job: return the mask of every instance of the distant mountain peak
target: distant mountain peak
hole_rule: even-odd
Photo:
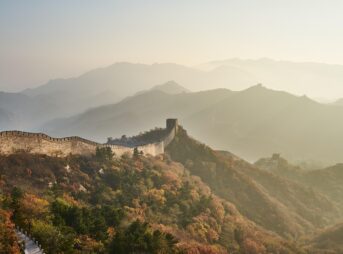
[[[256,84],[257,85],[250,87],[253,88],[260,89],[261,88],[265,88],[262,83],[260,83]]]
[[[258,83],[258,84],[252,86],[244,90],[249,91],[262,91],[271,90],[266,87],[264,86],[263,85],[262,83]]]
[[[342,106],[343,104],[343,98],[340,98],[338,99],[334,102],[331,104],[338,106]]]
[[[173,80],[171,80],[159,85],[154,86],[151,90],[156,90],[164,92],[168,94],[174,94],[187,93],[191,91],[187,89],[177,83]]]

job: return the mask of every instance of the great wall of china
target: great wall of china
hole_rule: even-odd
[[[85,155],[87,156],[95,154],[97,148],[110,147],[115,156],[120,156],[126,153],[131,155],[136,147],[140,153],[141,152],[146,155],[150,155],[155,156],[164,153],[164,149],[174,138],[178,130],[178,119],[167,119],[166,124],[165,134],[157,140],[153,142],[131,146],[111,144],[102,144],[85,139],[76,136],[63,138],[54,138],[42,133],[33,133],[18,131],[6,131],[0,132],[0,154],[9,155],[21,151],[37,154],[45,154],[51,156],[65,157],[71,154],[78,155]]]

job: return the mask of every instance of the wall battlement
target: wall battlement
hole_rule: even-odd
[[[0,132],[0,137],[32,137],[44,139],[50,141],[58,142],[73,141],[78,141],[90,144],[97,145],[98,143],[76,136],[67,137],[61,138],[57,138],[51,137],[43,133],[35,133],[19,131],[2,131],[4,132]]]
[[[4,154],[7,155],[15,153],[19,151],[24,151],[29,153],[44,154],[51,156],[65,157],[71,154],[84,155],[91,155],[95,154],[97,148],[110,147],[116,156],[120,156],[126,153],[133,154],[134,147],[130,147],[126,146],[109,144],[102,144],[79,137],[76,136],[60,138],[54,138],[42,133],[34,133],[19,131],[4,131],[0,133],[0,154]],[[177,119],[167,119],[167,135],[158,142],[154,142],[136,146],[139,151],[146,155],[148,154],[154,156],[164,153],[164,149],[174,138],[177,132],[178,124]]]

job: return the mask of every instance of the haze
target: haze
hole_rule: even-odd
[[[343,38],[341,13],[343,2],[336,0],[326,1],[314,0],[292,1],[254,0],[232,1],[203,1],[196,0],[184,1],[100,1],[43,1],[34,0],[29,1],[3,0],[0,4],[0,90],[16,91],[29,87],[41,85],[54,78],[65,78],[79,75],[86,71],[120,61],[137,62],[150,64],[156,62],[170,62],[192,66],[211,61],[236,57],[257,59],[264,57],[294,61],[312,61],[326,63],[343,64]],[[322,88],[313,86],[313,90],[319,89],[318,95],[329,98],[332,94],[323,94]],[[343,87],[340,92],[336,97],[343,96]],[[299,89],[298,93],[308,93]],[[282,90],[289,90],[286,85]]]

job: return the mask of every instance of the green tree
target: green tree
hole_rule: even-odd
[[[134,222],[127,228],[118,232],[117,233],[110,246],[109,252],[115,254],[131,254],[135,253],[150,254],[170,254],[179,253],[178,249],[175,246],[177,242],[171,234],[167,234],[163,233],[158,230],[152,231],[147,223],[142,223],[137,220]]]
[[[10,208],[13,210],[12,219],[16,224],[22,227],[24,227],[24,217],[21,205],[21,201],[24,195],[24,192],[18,187],[14,187],[11,192],[11,195]]]
[[[137,147],[135,147],[133,151],[133,156],[134,158],[138,158],[140,154]]]
[[[70,253],[74,253],[73,246],[74,246],[75,232],[71,228],[67,227],[55,227],[52,225],[42,221],[33,221],[32,234],[38,241],[42,245],[44,250],[48,253],[55,254],[63,253],[67,254]]]
[[[97,147],[96,150],[96,157],[99,161],[106,162],[110,161],[112,160],[114,155],[111,148],[109,147]]]

